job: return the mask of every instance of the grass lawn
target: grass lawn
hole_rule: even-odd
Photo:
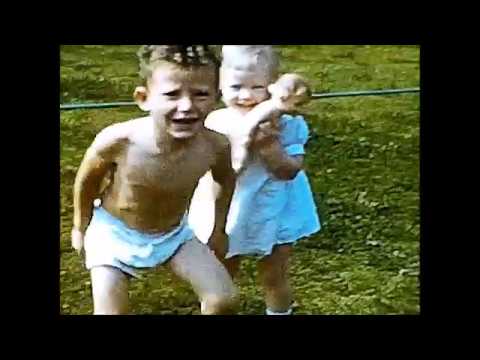
[[[403,95],[344,98],[316,100],[305,106],[303,112],[310,126],[311,136],[307,149],[306,168],[315,196],[323,227],[321,232],[297,244],[291,263],[291,278],[296,300],[296,314],[419,314],[419,234],[420,220],[419,197],[419,97],[416,93]],[[419,86],[419,46],[355,46],[341,45],[337,46],[278,46],[282,59],[282,70],[300,73],[309,79],[315,92],[326,92],[413,87]],[[71,248],[69,236],[72,224],[72,187],[77,169],[86,149],[99,131],[110,124],[143,115],[134,107],[117,109],[61,111],[61,264],[61,314],[92,314],[92,301],[89,275],[81,260]],[[61,46],[61,103],[84,102],[130,101],[134,87],[139,84],[135,51],[139,46]],[[176,282],[168,270],[149,274],[144,281],[133,281],[130,288],[132,311],[136,314],[199,314],[199,308],[195,295],[187,285]],[[254,259],[247,259],[242,263],[242,273],[238,280],[241,296],[240,314],[264,314],[264,307],[261,290],[256,285],[256,268]]]

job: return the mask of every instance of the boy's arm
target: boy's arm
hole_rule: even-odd
[[[213,231],[208,243],[209,247],[214,251],[216,255],[220,260],[224,259],[228,249],[228,240],[225,231],[228,213],[236,182],[235,174],[231,164],[231,156],[230,147],[226,138],[221,150],[218,154],[216,163],[211,170],[213,179],[218,186],[219,190],[215,200],[215,219]]]
[[[83,245],[82,238],[91,220],[93,208],[93,202],[100,192],[100,186],[105,175],[113,164],[113,160],[122,142],[116,130],[112,127],[105,129],[99,133],[92,144],[87,150],[85,154],[76,176],[74,186],[73,206],[74,210],[72,240],[74,248],[80,251]]]
[[[269,171],[277,178],[281,180],[291,180],[295,178],[297,174],[303,167],[304,155],[297,155],[291,156],[286,153],[281,144],[278,138],[279,132],[272,123],[261,123],[255,136],[253,145]]]

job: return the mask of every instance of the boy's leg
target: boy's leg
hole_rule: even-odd
[[[233,311],[237,301],[237,291],[228,272],[222,264],[208,247],[196,239],[194,239],[184,244],[172,258],[169,263],[174,273],[184,280],[190,283],[201,301],[201,311],[203,315],[227,314]]]
[[[287,315],[291,313],[292,294],[288,279],[288,262],[292,249],[291,245],[280,245],[275,247],[270,255],[265,257],[259,261],[258,266],[259,280],[264,290],[267,309],[267,314],[283,314]]]
[[[128,277],[120,270],[110,266],[99,266],[91,269],[92,291],[94,306],[94,315],[119,315],[128,313]]]

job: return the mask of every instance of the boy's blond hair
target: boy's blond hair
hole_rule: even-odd
[[[209,47],[208,45],[143,45],[137,52],[140,70],[139,71],[140,77],[145,81],[149,79],[152,75],[153,71],[158,64],[162,62],[167,62],[187,67],[198,66],[213,66],[217,75],[216,80],[218,84],[218,71],[220,63],[214,53]]]

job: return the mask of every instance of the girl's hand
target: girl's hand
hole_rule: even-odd
[[[271,144],[277,141],[280,134],[280,129],[275,121],[267,121],[259,124],[253,136],[253,145],[260,147]]]
[[[311,93],[307,83],[303,78],[295,74],[285,74],[278,79],[275,83],[270,85],[268,89],[272,96],[272,100],[275,102],[278,109],[284,111],[289,111],[293,110],[300,105],[309,101]]]
[[[228,251],[228,236],[223,232],[216,232],[214,231],[208,241],[208,245],[211,250],[213,251],[218,259],[221,260],[225,259],[225,257]]]

